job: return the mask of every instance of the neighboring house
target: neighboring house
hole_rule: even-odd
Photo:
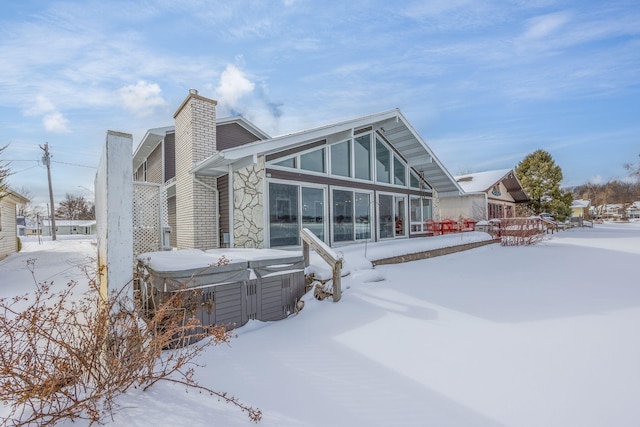
[[[625,212],[625,208],[623,204],[606,204],[604,205],[598,205],[594,210],[592,207],[592,216],[598,219],[613,219],[615,220],[620,219],[624,216]]]
[[[165,186],[168,202],[168,220],[171,227],[171,246],[179,248],[252,247],[258,248],[300,246],[300,228],[308,228],[329,245],[425,236],[425,220],[439,217],[438,205],[444,199],[462,194],[461,188],[398,109],[362,117],[272,138],[242,117],[216,119],[216,101],[201,96],[192,90],[175,114],[175,126],[149,130],[135,151],[133,158],[134,180],[161,184]]]
[[[18,229],[17,224],[17,205],[26,204],[29,200],[25,197],[7,188],[3,193],[0,193],[0,259],[1,259],[12,253],[16,252],[18,247],[17,244]]]
[[[57,236],[64,235],[92,235],[96,234],[96,220],[68,220],[56,219],[55,222]],[[45,219],[41,221],[42,236],[51,236],[51,219]]]
[[[584,198],[582,199],[573,200],[571,207],[572,212],[571,217],[574,218],[580,218],[586,220],[590,220],[590,213],[591,203],[589,199]]]
[[[501,169],[458,176],[454,177],[464,191],[464,195],[460,197],[447,199],[441,206],[442,215],[451,219],[468,218],[479,220],[485,220],[516,217],[516,205],[530,201],[517,177],[513,169]]]
[[[630,205],[626,210],[626,214],[627,218],[632,219],[640,219],[640,201],[636,201]]]
[[[42,235],[42,228],[41,223],[42,219],[39,224],[37,219],[27,218],[25,218],[25,228],[24,232],[25,232],[24,236],[33,236]]]

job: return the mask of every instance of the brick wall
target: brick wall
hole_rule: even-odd
[[[196,181],[190,172],[195,164],[213,155],[216,151],[216,101],[198,95],[196,91],[191,91],[174,116],[175,122],[176,197],[176,237],[178,249],[194,248],[205,249],[219,247],[219,239],[217,227],[218,206],[216,206],[216,178],[200,176],[196,177],[201,183]]]

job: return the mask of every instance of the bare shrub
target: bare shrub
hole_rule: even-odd
[[[0,299],[0,401],[11,408],[9,416],[1,419],[3,425],[23,426],[28,425],[52,425],[64,419],[82,419],[101,424],[107,421],[118,408],[117,398],[133,387],[145,390],[160,381],[169,381],[202,391],[234,405],[246,412],[252,421],[257,422],[261,419],[261,411],[244,405],[234,397],[199,385],[194,376],[197,356],[210,347],[229,342],[231,335],[224,327],[199,325],[197,320],[186,317],[184,308],[186,292],[177,292],[157,307],[153,315],[143,320],[139,315],[135,302],[125,297],[123,291],[110,295],[107,301],[102,301],[96,291],[73,295],[78,283],[70,282],[61,290],[54,291],[51,282],[37,283],[34,294]],[[30,268],[33,275],[33,259]],[[95,279],[91,283],[95,289]],[[191,345],[184,344],[199,341]]]
[[[517,246],[534,244],[541,240],[544,232],[539,219],[525,218],[504,218],[500,220],[500,227],[501,245],[506,246]]]

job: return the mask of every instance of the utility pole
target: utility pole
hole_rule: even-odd
[[[47,167],[48,181],[50,201],[50,206],[51,232],[52,240],[55,241],[56,239],[55,213],[54,200],[53,196],[51,175],[50,168],[50,159],[51,157],[48,148],[48,143],[44,143],[44,148],[41,144],[40,147],[44,152],[42,159],[43,164]]]

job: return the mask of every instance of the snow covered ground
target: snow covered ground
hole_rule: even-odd
[[[640,223],[610,224],[556,233],[535,246],[519,247],[488,246],[422,261],[371,268],[367,260],[416,251],[415,245],[428,249],[485,238],[479,233],[338,248],[345,257],[349,276],[343,278],[343,296],[341,302],[317,301],[307,294],[305,309],[284,321],[266,323],[253,321],[238,330],[230,345],[210,349],[200,362],[207,365],[197,371],[200,384],[235,395],[244,403],[263,410],[262,426],[386,426],[632,427],[640,425],[640,333],[640,285],[638,267],[640,260]],[[158,384],[145,393],[135,390],[121,400],[123,406],[110,425],[117,426],[253,426],[242,412],[209,396],[191,392],[172,384]],[[0,296],[14,295],[33,288],[31,274],[25,267],[25,259],[36,258],[37,280],[63,281],[84,277],[72,266],[86,261],[96,250],[89,240],[25,243],[23,251],[0,262]],[[325,267],[314,257],[314,268],[321,272]]]

